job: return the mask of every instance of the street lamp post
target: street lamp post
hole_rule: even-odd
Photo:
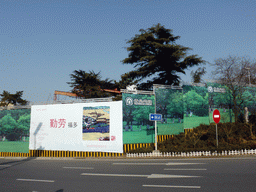
[[[244,68],[247,70],[248,70],[249,83],[249,85],[251,85],[250,78],[250,68],[246,67]]]

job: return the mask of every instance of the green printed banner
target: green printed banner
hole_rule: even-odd
[[[188,85],[184,85],[183,88],[183,94],[184,114],[184,128],[186,129],[190,128],[194,128],[200,125],[201,124],[206,124],[206,125],[210,124],[209,111],[209,96],[208,92],[207,87],[192,86]]]
[[[153,95],[146,95],[130,94],[124,93],[122,94],[123,104],[123,140],[124,144],[139,143],[150,143],[154,142],[155,132],[154,127],[154,123],[151,121],[149,121],[149,114],[151,113],[155,113],[155,96]]]
[[[246,89],[243,93],[242,98],[246,101],[243,104],[243,108],[247,107],[247,108],[249,112],[248,116],[249,115],[256,115],[256,88],[254,87],[246,87]]]
[[[0,113],[0,152],[17,152],[28,153],[29,151],[29,137],[30,121],[31,109],[18,109],[14,110],[1,110]]]
[[[183,94],[181,89],[169,89],[157,88],[156,90],[155,88],[156,102],[156,112],[160,114],[162,114],[162,120],[161,122],[157,122],[158,134],[159,135],[169,135],[178,134],[182,132],[184,132],[183,123],[184,123],[183,118]]]
[[[234,117],[234,113],[232,111],[232,102],[231,95],[229,89],[225,86],[220,84],[214,83],[207,83],[207,88],[209,99],[209,117],[210,123],[214,123],[212,116],[213,116],[213,112],[216,108],[217,109],[220,111],[220,117],[221,115],[220,122],[221,123],[233,122],[235,121]]]

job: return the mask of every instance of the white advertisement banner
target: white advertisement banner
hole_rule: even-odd
[[[31,111],[30,137],[29,150],[52,150],[75,151],[84,151],[107,152],[123,153],[123,149],[122,110],[122,101],[117,101],[115,102],[85,103],[73,104],[40,105],[32,106]]]

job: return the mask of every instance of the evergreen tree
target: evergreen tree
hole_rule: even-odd
[[[181,37],[172,35],[172,30],[166,29],[163,25],[158,24],[146,30],[142,29],[141,28],[139,36],[138,34],[126,43],[132,44],[127,49],[129,52],[129,57],[122,60],[123,64],[129,64],[133,65],[135,69],[125,74],[125,78],[128,78],[140,81],[144,80],[146,78],[150,78],[147,82],[143,82],[139,84],[139,88],[148,89],[152,89],[153,84],[179,84],[180,79],[179,72],[185,74],[185,69],[197,65],[205,63],[201,58],[196,55],[191,55],[187,56],[187,51],[191,50],[191,48],[186,47],[176,44],[176,41]]]
[[[201,83],[202,81],[202,77],[205,73],[206,74],[205,68],[206,69],[205,67],[200,67],[194,72],[195,71],[191,71],[192,81],[194,83]]]
[[[12,94],[7,91],[4,90],[2,94],[0,94],[1,98],[2,97],[0,102],[0,106],[8,106],[9,104],[16,105],[25,105],[29,102],[21,98],[23,94],[23,91],[17,91],[16,94]]]
[[[107,92],[104,92],[103,89],[112,89],[116,86],[115,85],[110,79],[101,80],[100,72],[96,73],[93,70],[88,73],[82,70],[75,70],[72,75],[70,73],[71,78],[71,82],[66,82],[73,88],[72,92],[79,96],[77,97],[84,98],[93,98],[108,97],[112,96],[112,94]]]

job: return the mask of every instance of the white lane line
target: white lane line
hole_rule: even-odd
[[[164,166],[168,165],[166,166],[171,165],[192,165],[203,164],[207,164],[205,163],[114,163],[111,165],[166,165]]]
[[[207,164],[205,163],[168,163],[165,165],[194,165],[203,164]]]
[[[64,167],[62,168],[69,169],[95,169],[92,167]]]
[[[143,175],[126,174],[108,174],[92,173],[83,173],[80,175],[95,176],[104,176],[121,177],[139,177],[156,178],[189,178],[202,177],[200,176],[189,176],[177,175],[173,175],[159,174]]]
[[[1,166],[5,167],[9,167],[13,165],[0,165]]]
[[[148,175],[139,175],[125,174],[107,174],[93,173],[82,173],[81,175],[96,176],[108,176],[123,177],[148,177]]]
[[[113,165],[166,165],[166,163],[113,163]]]
[[[171,188],[201,188],[201,186],[179,186],[165,185],[141,185],[144,187],[164,187],[168,188],[166,187]]]
[[[172,175],[158,174],[152,174],[147,177],[148,178],[191,178],[202,177],[200,176],[191,176],[177,175]]]
[[[171,169],[167,168],[163,170],[176,170],[181,171],[179,170],[184,171],[182,170],[187,171],[204,171],[208,169],[179,169],[169,168]]]
[[[54,180],[43,180],[29,179],[17,179],[15,180],[21,181],[25,181],[38,182],[54,182]]]

